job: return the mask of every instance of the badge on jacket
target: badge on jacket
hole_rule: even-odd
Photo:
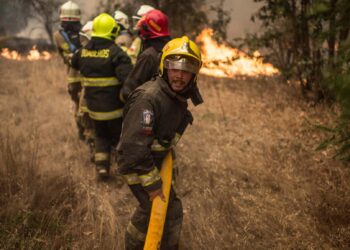
[[[152,111],[145,109],[144,111],[143,109],[142,120],[142,134],[148,135],[152,134],[152,131],[154,119],[154,115]]]

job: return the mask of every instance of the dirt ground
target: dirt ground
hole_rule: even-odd
[[[297,89],[272,78],[246,79],[220,79],[201,75],[198,83],[206,103],[197,107],[190,107],[195,119],[178,145],[176,165],[180,168],[176,188],[184,207],[184,219],[180,249],[350,249],[350,165],[333,159],[331,150],[314,151],[326,135],[316,128],[316,124],[332,124],[337,116],[337,108],[324,104],[313,106],[303,100]],[[124,232],[130,215],[137,203],[128,189],[117,176],[106,182],[97,182],[93,166],[89,161],[89,151],[87,145],[78,140],[73,117],[73,107],[66,90],[65,70],[61,61],[56,57],[50,61],[18,62],[0,59],[0,118],[2,146],[1,173],[11,173],[11,164],[16,164],[26,171],[12,176],[25,176],[16,189],[10,188],[0,182],[0,187],[7,191],[0,201],[0,232],[0,249],[12,249],[10,243],[23,249],[124,249]],[[27,220],[18,219],[24,213]]]

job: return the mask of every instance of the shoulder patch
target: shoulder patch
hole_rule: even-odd
[[[142,128],[142,134],[148,135],[152,134],[152,131],[154,119],[154,115],[153,111],[152,111],[145,109],[142,113],[142,122],[141,120]]]

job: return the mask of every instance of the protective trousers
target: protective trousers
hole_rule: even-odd
[[[149,197],[147,193],[139,183],[135,185],[129,185],[132,192],[139,202],[139,206],[135,210],[127,227],[125,235],[125,250],[142,250],[144,246],[146,236],[149,222],[152,203],[149,201]],[[170,192],[169,202],[163,234],[163,236],[160,249],[169,250],[173,250],[178,249],[183,217],[183,212],[181,200],[177,198],[175,193],[172,188]]]
[[[94,124],[95,134],[95,163],[97,170],[103,168],[109,171],[110,165],[110,156],[112,149],[116,146],[119,141],[122,125],[122,118],[116,118],[118,119],[100,121],[98,120],[92,120]]]
[[[94,143],[94,131],[93,122],[88,113],[88,110],[86,105],[85,94],[85,88],[82,88],[80,96],[79,104],[79,108],[78,112],[77,117],[78,118],[80,123],[83,128],[83,130],[84,136],[88,144]]]
[[[81,93],[82,88],[80,82],[76,82],[72,83],[69,83],[68,86],[68,92],[71,98],[74,103],[74,116],[78,130],[79,137],[82,141],[83,140],[85,139],[84,134],[84,127],[82,123],[81,116],[77,115],[79,114],[79,101]]]

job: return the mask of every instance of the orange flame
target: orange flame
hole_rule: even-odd
[[[213,31],[212,29],[204,29],[197,38],[196,41],[201,44],[201,49],[203,65],[201,69],[201,73],[208,75],[219,77],[230,77],[232,78],[240,76],[262,76],[260,75],[270,76],[278,74],[280,72],[271,64],[267,63],[263,63],[259,51],[255,51],[252,57],[237,49],[228,46],[224,44],[219,44],[212,39]]]
[[[46,51],[40,52],[37,49],[35,44],[29,52],[27,56],[23,56],[17,52],[18,51],[12,50],[12,51],[7,48],[3,48],[1,52],[1,56],[7,59],[11,60],[15,60],[19,61],[26,60],[32,61],[37,60],[47,60],[51,59],[51,55],[50,53]]]

